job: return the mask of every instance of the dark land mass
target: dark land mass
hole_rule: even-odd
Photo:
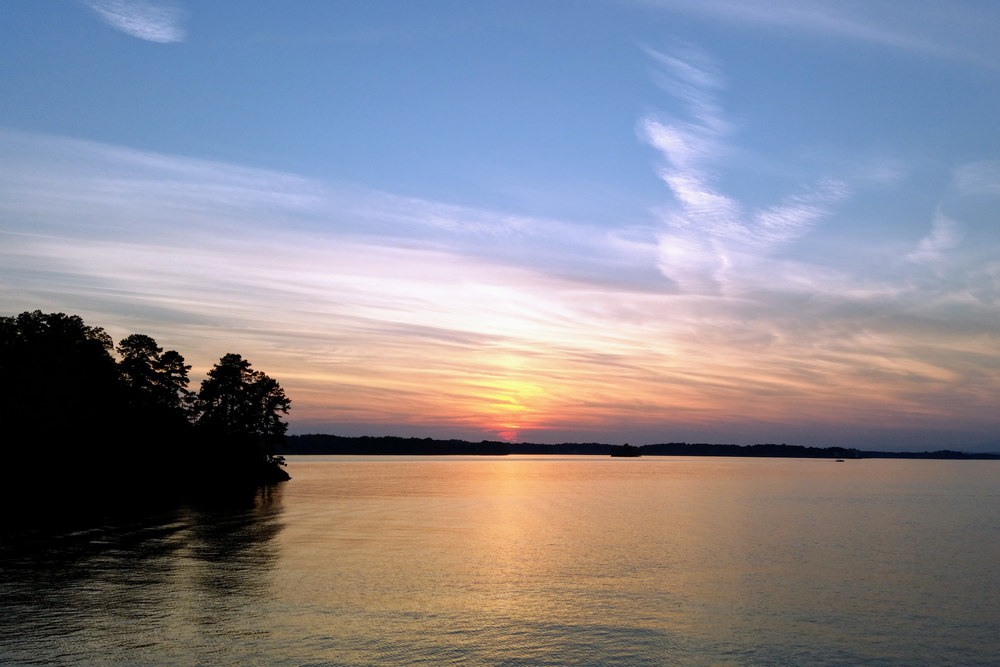
[[[608,456],[614,451],[621,451],[621,446],[599,443],[569,443],[553,444],[513,443],[494,441],[437,440],[429,438],[409,438],[389,436],[375,437],[350,437],[321,434],[287,436],[285,453],[303,455],[589,455]],[[999,453],[970,453],[951,450],[916,452],[897,452],[875,451],[838,447],[812,447],[782,444],[760,444],[750,445],[691,443],[665,443],[630,447],[629,456],[695,456],[817,458],[840,459],[889,458],[924,459],[968,459],[995,460],[1000,459]]]
[[[56,522],[112,511],[143,509],[189,499],[253,497],[258,488],[290,479],[276,450],[284,441],[289,402],[278,382],[257,370],[238,354],[227,354],[213,367],[197,392],[188,389],[190,367],[176,350],[163,350],[149,335],[131,334],[116,344],[102,328],[86,325],[79,316],[35,311],[0,319],[0,503],[7,512],[0,522],[2,531],[14,525]]]
[[[410,438],[390,436],[374,437],[367,436],[353,437],[319,434],[287,436],[284,450],[286,454],[345,455],[490,455],[529,454],[596,455],[609,455],[609,445],[597,443],[570,443],[551,445],[489,441],[472,442],[458,439],[442,440],[427,438]]]

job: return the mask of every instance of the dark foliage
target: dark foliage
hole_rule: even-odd
[[[759,444],[744,446],[733,444],[677,443],[645,445],[641,447],[642,453],[646,455],[714,456],[737,457],[774,457],[797,458],[859,458],[858,450],[837,447],[821,448],[782,444]]]
[[[63,500],[79,505],[130,502],[226,486],[270,483],[288,478],[274,449],[282,442],[287,426],[281,419],[291,404],[276,381],[254,369],[238,355],[226,355],[214,368],[197,396],[188,390],[190,367],[176,350],[163,351],[150,336],[134,334],[122,339],[116,350],[109,335],[102,328],[87,326],[79,316],[35,311],[0,319],[0,493],[5,501],[15,499],[25,504]]]
[[[276,447],[284,442],[287,425],[280,417],[289,411],[290,402],[278,382],[261,372],[253,370],[250,363],[237,354],[226,354],[213,368],[203,382],[195,403],[197,431],[208,469],[221,480],[234,481],[249,476],[268,482],[283,481],[289,477],[281,468],[284,464],[283,457],[276,455]]]
[[[79,317],[35,311],[0,319],[0,453],[3,463],[0,472],[0,491],[6,495],[32,486],[27,476],[44,465],[49,471],[38,483],[40,491],[50,494],[65,488],[76,487],[79,480],[73,472],[80,471],[89,476],[106,473],[98,461],[107,462],[106,447],[116,448],[117,442],[107,442],[109,406],[119,405],[124,395],[112,354],[112,340],[102,329],[86,326]]]
[[[508,444],[494,441],[470,442],[462,440],[436,440],[429,438],[408,438],[388,436],[378,437],[347,437],[331,435],[302,435],[288,437],[288,452],[296,454],[356,455],[504,455],[510,453]]]

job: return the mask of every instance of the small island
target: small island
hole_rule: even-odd
[[[290,401],[277,381],[256,369],[239,354],[225,354],[208,373],[197,392],[188,390],[190,366],[176,350],[163,350],[150,335],[131,334],[116,345],[102,328],[86,325],[79,316],[36,311],[0,319],[0,457],[0,498],[20,516],[69,513],[95,507],[136,507],[194,495],[228,496],[290,479],[276,448],[284,443]]]
[[[631,445],[627,443],[619,446],[612,446],[610,449],[610,457],[641,457],[642,453],[640,448]]]

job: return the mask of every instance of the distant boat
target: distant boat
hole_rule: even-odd
[[[612,446],[609,454],[613,457],[641,457],[641,451],[639,447],[632,446],[627,443],[620,446]]]
[[[844,462],[844,459],[836,459],[835,462]]]

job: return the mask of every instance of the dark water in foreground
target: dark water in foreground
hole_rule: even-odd
[[[289,463],[293,481],[245,506],[183,509],[54,536],[0,550],[0,663],[317,664],[990,664],[1000,660],[1000,461],[955,461],[660,458],[620,459],[585,457],[416,458],[302,457]]]

